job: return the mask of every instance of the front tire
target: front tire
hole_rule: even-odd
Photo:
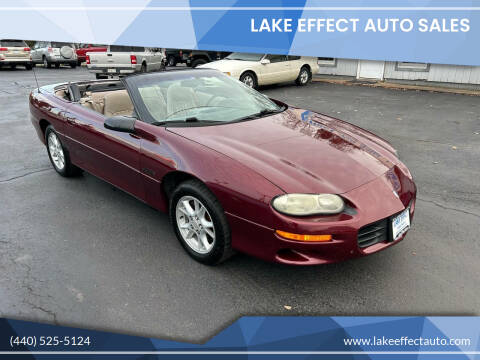
[[[300,69],[300,70],[299,74],[295,82],[299,86],[304,86],[308,84],[311,80],[312,79],[312,75],[308,67],[304,66]]]
[[[54,126],[49,125],[46,129],[45,134],[45,140],[49,157],[52,164],[56,172],[65,177],[69,177],[78,175],[82,172],[80,169],[71,163],[69,155],[67,150],[65,149],[53,127]]]
[[[231,246],[231,238],[230,229],[223,209],[220,203],[213,194],[204,184],[197,180],[189,180],[180,184],[173,192],[170,203],[170,218],[177,237],[183,247],[192,258],[201,263],[211,265],[217,264],[229,258],[233,253]]]
[[[256,89],[258,86],[257,78],[253,72],[247,71],[240,76],[240,81],[246,85],[252,88]]]

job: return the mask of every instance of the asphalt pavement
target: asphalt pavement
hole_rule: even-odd
[[[317,83],[302,88],[289,84],[261,89],[265,94],[293,105],[317,111],[352,122],[385,138],[393,144],[413,174],[418,187],[418,199],[413,227],[403,242],[380,253],[343,263],[312,267],[293,267],[265,262],[240,254],[218,267],[208,267],[195,262],[184,252],[174,235],[166,216],[89,174],[73,179],[62,178],[51,168],[45,148],[40,142],[29,120],[28,95],[35,83],[32,71],[2,69],[0,75],[0,316],[5,317],[147,336],[198,342],[204,341],[242,315],[480,315],[480,240],[480,97]],[[37,66],[36,72],[40,85],[93,78],[84,68],[45,69]]]

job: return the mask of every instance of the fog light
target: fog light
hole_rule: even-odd
[[[276,230],[276,233],[280,236],[287,239],[300,241],[311,242],[322,242],[331,241],[332,239],[332,235],[307,235],[297,234]]]

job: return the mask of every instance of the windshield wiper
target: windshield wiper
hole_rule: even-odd
[[[198,118],[194,117],[190,117],[183,120],[173,120],[159,121],[155,121],[151,123],[153,125],[160,126],[168,124],[176,124],[195,123],[210,123],[221,122],[223,121],[209,120],[199,120]]]
[[[256,113],[243,117],[234,120],[231,122],[236,122],[240,121],[256,119],[269,115],[276,114],[284,111],[286,109],[283,107],[279,109],[264,109],[257,113]]]

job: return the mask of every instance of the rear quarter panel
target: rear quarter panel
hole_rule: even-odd
[[[44,134],[40,124],[42,120],[50,123],[61,137],[64,137],[65,131],[65,120],[64,113],[71,104],[71,103],[56,96],[47,89],[42,88],[42,92],[35,90],[30,94],[29,103],[32,124],[33,124],[41,141],[45,143]]]

